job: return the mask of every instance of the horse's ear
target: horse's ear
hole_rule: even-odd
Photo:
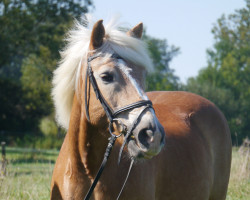
[[[133,28],[127,32],[127,35],[140,39],[142,37],[143,29],[143,23],[140,23]]]
[[[103,42],[103,39],[105,35],[105,30],[103,24],[103,20],[100,20],[96,22],[93,27],[90,41],[90,45],[89,46],[90,50],[94,50],[102,46]]]

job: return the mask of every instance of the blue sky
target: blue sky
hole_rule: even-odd
[[[117,14],[121,15],[121,21],[133,26],[141,22],[143,22],[148,34],[157,38],[166,39],[170,45],[180,46],[181,54],[174,58],[170,65],[171,68],[175,70],[175,74],[180,77],[180,79],[184,84],[188,78],[197,75],[200,69],[206,66],[206,49],[211,48],[214,42],[211,30],[219,17],[223,14],[227,15],[234,12],[235,9],[239,9],[245,7],[246,4],[244,0],[153,0],[127,0],[123,1],[115,0],[93,0],[95,8],[92,12],[95,18],[99,19],[107,19],[112,16]]]

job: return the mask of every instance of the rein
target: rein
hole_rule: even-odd
[[[123,134],[125,135],[124,141],[121,148],[119,153],[118,164],[120,163],[121,155],[125,146],[132,135],[132,133],[138,123],[140,117],[148,108],[152,108],[152,102],[149,100],[142,100],[125,106],[118,109],[114,111],[109,105],[104,98],[101,92],[98,87],[97,83],[92,70],[90,62],[96,58],[102,56],[97,54],[87,58],[87,67],[85,79],[85,108],[87,120],[90,121],[88,105],[88,100],[89,96],[88,89],[88,79],[91,84],[93,88],[97,98],[100,102],[109,120],[109,131],[110,135],[109,142],[106,149],[102,163],[94,180],[87,194],[83,200],[88,200],[93,192],[94,189],[101,175],[109,157],[116,140],[119,137]],[[145,106],[141,111],[134,122],[129,130],[126,130],[126,133],[122,132],[119,134],[114,134],[113,125],[114,121],[120,121],[116,117],[121,113],[143,106]],[[118,200],[120,196],[126,183],[128,178],[134,162],[134,160],[132,157],[128,173],[125,180],[121,190],[117,198]],[[111,58],[122,59],[118,54],[112,54]],[[124,128],[126,126],[123,124]]]

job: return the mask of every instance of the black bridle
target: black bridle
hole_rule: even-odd
[[[149,100],[141,100],[137,102],[130,104],[116,110],[113,110],[106,101],[98,87],[97,83],[92,70],[90,62],[98,57],[102,57],[102,54],[97,54],[92,56],[88,57],[87,62],[87,67],[85,79],[85,106],[86,116],[89,122],[90,121],[88,105],[88,101],[90,88],[88,88],[88,79],[91,84],[93,88],[97,98],[100,102],[109,120],[109,129],[110,135],[109,142],[106,149],[102,163],[96,176],[87,194],[84,199],[87,200],[89,199],[99,179],[106,164],[114,144],[117,138],[124,134],[124,141],[119,154],[118,163],[120,162],[122,152],[126,144],[131,136],[133,131],[138,123],[141,116],[148,108],[152,108],[152,102]],[[142,106],[145,106],[140,112],[136,119],[129,130],[123,130],[121,133],[117,134],[114,133],[113,123],[119,119],[115,118],[120,114]],[[120,192],[117,198],[118,200],[124,187],[128,177],[134,161],[132,157],[128,173],[124,183]],[[111,58],[118,59],[123,59],[119,55],[115,54],[111,54]],[[122,124],[123,127],[127,127],[126,126]]]

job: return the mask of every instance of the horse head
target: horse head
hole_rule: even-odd
[[[143,62],[151,62],[144,49],[141,54],[136,50],[142,48],[142,41],[140,40],[143,30],[142,23],[136,26],[125,34],[119,31],[106,33],[101,19],[93,27],[91,35],[87,57],[87,64],[85,72],[85,83],[82,91],[85,90],[84,94],[85,98],[85,115],[91,124],[97,126],[102,126],[107,123],[107,116],[111,124],[113,130],[118,136],[123,132],[126,139],[127,147],[130,157],[137,158],[151,158],[159,153],[164,144],[165,136],[164,130],[156,116],[153,108],[144,90],[145,67]],[[122,139],[118,139],[119,143],[122,144]],[[142,59],[137,57],[142,55]],[[126,133],[131,135],[126,137]],[[135,45],[141,45],[139,48]],[[139,61],[144,59],[144,61]],[[89,78],[91,83],[89,83]]]

